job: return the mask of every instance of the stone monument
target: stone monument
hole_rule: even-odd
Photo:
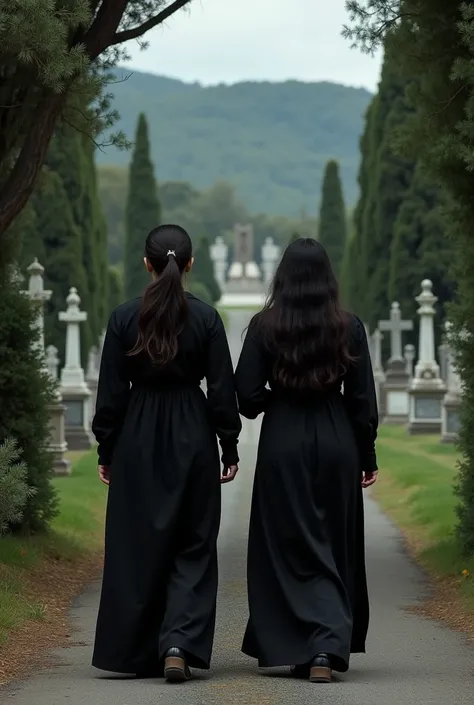
[[[225,286],[228,261],[228,247],[221,236],[217,236],[214,243],[210,248],[210,253],[214,268],[214,276],[222,291]]]
[[[220,302],[220,306],[261,306],[265,300],[264,286],[262,282],[260,270],[254,258],[254,234],[252,225],[244,226],[237,224],[234,229],[234,242],[233,259],[229,269],[223,295]]]
[[[274,243],[273,238],[267,237],[263,246],[262,247],[262,262],[263,278],[265,286],[268,289],[272,281],[279,261],[281,256],[281,248]]]
[[[91,393],[89,404],[89,420],[91,424],[95,412],[99,375],[99,367],[100,363],[99,354],[99,347],[93,346],[89,352],[87,369],[86,374],[86,383]]]
[[[410,381],[413,377],[414,363],[416,355],[415,346],[411,344],[407,344],[404,348],[404,356],[406,363],[406,372]]]
[[[27,269],[29,276],[28,289],[25,293],[37,308],[37,314],[35,325],[39,333],[35,346],[38,350],[42,358],[45,371],[56,383],[57,379],[57,365],[55,369],[51,367],[51,347],[56,353],[55,362],[59,362],[57,355],[57,349],[52,346],[48,347],[49,354],[45,357],[44,330],[44,304],[52,297],[52,291],[44,289],[44,268],[36,258]],[[59,390],[56,390],[53,402],[49,405],[50,421],[50,433],[48,449],[52,457],[52,470],[55,475],[68,475],[71,471],[71,464],[65,457],[68,448],[65,438],[64,424],[65,410]]]
[[[462,390],[462,383],[461,378],[457,370],[451,337],[452,328],[450,323],[446,322],[445,326],[446,336],[446,340],[444,344],[446,352],[446,380],[447,390],[442,401],[442,422],[441,443],[452,443],[457,441],[460,426],[459,421],[459,410],[461,402]]]
[[[379,417],[383,418],[385,411],[385,396],[384,392],[385,376],[382,363],[382,345],[383,335],[377,327],[371,337],[371,344],[372,364],[376,393]]]
[[[441,402],[446,391],[445,385],[440,376],[440,370],[435,358],[434,331],[434,320],[435,310],[434,305],[437,301],[437,297],[432,292],[432,282],[426,278],[421,285],[422,293],[415,299],[419,305],[418,312],[420,319],[419,342],[419,355],[414,374],[409,387],[410,403],[410,409],[408,430],[410,434],[427,433],[441,433]]]
[[[409,320],[403,320],[398,302],[393,302],[391,307],[389,320],[379,320],[379,330],[390,332],[391,353],[386,367],[384,389],[385,401],[384,405],[385,409],[384,423],[407,423],[409,414],[409,398],[408,394],[409,376],[406,370],[406,361],[402,354],[402,331],[413,331],[413,322]]]
[[[80,358],[80,324],[87,319],[87,313],[79,310],[80,298],[75,287],[72,287],[66,300],[67,304],[67,310],[59,313],[59,320],[67,324],[66,337],[66,361],[61,373],[61,392],[66,409],[66,439],[70,450],[85,450],[90,448],[92,444],[89,419],[90,401],[91,393],[86,384]]]

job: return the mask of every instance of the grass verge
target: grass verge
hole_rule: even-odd
[[[404,428],[386,426],[381,428],[377,445],[380,471],[379,479],[373,490],[373,495],[383,509],[403,531],[410,549],[418,561],[434,580],[439,589],[438,598],[434,596],[431,607],[427,605],[427,614],[443,619],[453,626],[464,628],[474,636],[474,557],[469,560],[463,558],[455,536],[456,514],[455,509],[457,500],[454,491],[458,453],[455,447],[439,443],[436,436],[408,436]],[[463,614],[450,615],[454,594],[458,600],[458,607]],[[444,597],[448,602],[443,608]]]
[[[89,581],[95,578],[100,568],[103,537],[103,525],[106,496],[104,487],[96,477],[97,457],[95,451],[79,457],[72,454],[73,472],[70,477],[58,478],[54,480],[60,502],[59,513],[47,534],[35,536],[8,536],[0,539],[0,682],[18,673],[15,662],[19,660],[21,664],[28,662],[29,644],[34,646],[30,651],[33,658],[42,641],[54,643],[68,629],[64,622],[63,615],[74,595]],[[21,659],[16,658],[21,651]]]

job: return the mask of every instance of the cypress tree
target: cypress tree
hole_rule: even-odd
[[[419,163],[404,201],[399,210],[394,229],[390,260],[389,293],[390,300],[399,302],[404,316],[415,319],[418,306],[414,298],[419,293],[421,281],[426,278],[431,279],[438,299],[437,310],[438,337],[441,337],[441,326],[446,316],[446,304],[453,299],[454,291],[454,284],[450,271],[453,255],[452,242],[445,236],[445,226],[441,210],[445,200],[444,195],[439,188],[430,184]]]
[[[19,290],[26,286],[14,276],[11,267],[2,262],[0,269],[0,445],[8,438],[15,439],[21,454],[19,459],[27,465],[27,484],[35,491],[27,500],[21,523],[12,528],[33,531],[44,529],[56,512],[56,497],[51,482],[51,456],[48,450],[50,416],[48,407],[52,400],[52,383],[44,373],[42,356],[34,345],[38,339],[38,331],[33,326],[36,316],[34,304]],[[11,254],[20,257],[19,242],[24,227],[36,226],[34,210],[30,207],[15,220],[9,232],[9,241],[16,244]],[[32,253],[28,253],[28,265],[33,259]]]
[[[153,165],[150,156],[150,146],[148,136],[148,127],[145,115],[141,113],[138,119],[134,150],[130,166],[128,183],[129,187],[126,207],[125,224],[124,281],[125,295],[127,299],[140,295],[148,282],[148,276],[143,264],[143,256],[145,240],[150,230],[159,225],[160,217],[160,208]]]
[[[210,253],[209,241],[205,236],[201,241],[194,255],[194,262],[190,278],[190,282],[199,283],[204,285],[214,304],[221,298],[221,291],[219,285],[214,276],[214,269]]]
[[[36,256],[45,268],[45,285],[54,293],[45,308],[45,335],[47,344],[53,344],[58,348],[63,358],[65,337],[64,325],[58,321],[58,312],[64,310],[70,286],[76,286],[81,297],[81,307],[87,310],[82,302],[84,293],[88,292],[86,275],[83,265],[83,254],[81,233],[75,222],[70,201],[59,173],[51,171],[45,173],[38,188],[30,201],[35,211],[35,240],[23,248],[22,262],[26,265]]]
[[[108,268],[108,297],[107,316],[109,316],[116,307],[120,305],[124,301],[123,282],[123,274],[117,266],[110,265]]]
[[[461,454],[458,490],[460,501],[458,534],[467,557],[474,554],[474,417],[474,347],[471,340],[474,327],[474,240],[472,236],[472,224],[474,220],[474,173],[472,167],[472,135],[474,131],[474,114],[472,108],[472,97],[474,90],[474,40],[472,32],[472,5],[458,0],[448,3],[441,0],[425,0],[422,13],[417,0],[403,0],[403,21],[397,37],[397,53],[406,77],[417,79],[410,88],[409,98],[416,111],[403,133],[406,152],[417,156],[425,168],[427,175],[445,191],[447,200],[444,219],[446,235],[452,238],[455,255],[455,273],[458,286],[455,303],[449,308],[456,330],[455,339],[458,356],[457,363],[463,382],[463,396],[460,439]],[[387,15],[387,2],[378,2],[372,13],[367,13],[365,5],[354,1],[351,5],[352,16],[359,24],[347,34],[360,38],[364,46],[371,45],[383,39],[383,28]],[[412,60],[416,45],[416,61]]]
[[[343,257],[347,228],[345,208],[339,172],[339,164],[331,159],[326,166],[322,187],[322,194],[319,221],[318,239],[325,248],[331,261],[335,274],[339,276]]]

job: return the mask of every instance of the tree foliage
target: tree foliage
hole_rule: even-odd
[[[194,263],[189,281],[199,283],[204,286],[210,297],[213,305],[221,298],[221,291],[219,285],[214,276],[214,268],[210,253],[209,241],[205,236],[200,240],[199,245],[194,254]]]
[[[7,438],[0,446],[0,536],[8,531],[12,525],[19,525],[23,518],[23,511],[29,498],[34,495],[35,490],[28,486],[28,470],[26,464],[21,459],[21,452],[15,439]]]
[[[110,106],[110,96],[102,90],[111,81],[110,70],[126,54],[120,47],[125,42],[142,37],[149,30],[165,21],[176,11],[190,4],[191,0],[87,0],[25,0],[21,2],[0,1],[0,121],[2,137],[0,145],[0,234],[4,236],[13,220],[25,205],[33,191],[35,183],[45,159],[56,124],[60,120],[72,123],[92,136],[111,126],[117,116]],[[81,106],[95,100],[92,116],[83,116]],[[2,257],[9,258],[8,250],[2,246]]]
[[[330,160],[326,167],[323,183],[319,222],[318,239],[325,248],[330,258],[336,277],[340,274],[346,238],[347,226],[344,201],[339,173],[339,164],[334,160]]]
[[[153,165],[150,158],[150,146],[148,136],[148,127],[145,115],[141,113],[138,120],[134,150],[130,166],[128,184],[128,193],[125,216],[124,285],[126,298],[130,299],[140,295],[147,284],[149,278],[143,264],[143,256],[146,237],[153,228],[160,224],[160,206],[158,197]]]
[[[56,500],[51,481],[52,457],[47,448],[50,421],[48,407],[52,399],[51,382],[44,371],[42,358],[34,344],[37,340],[37,333],[33,327],[36,316],[36,309],[25,295],[20,292],[18,283],[10,277],[7,282],[0,280],[0,387],[1,393],[0,416],[0,444],[10,437],[15,439],[21,452],[20,460],[27,465],[27,484],[35,491],[28,496],[21,522],[17,525],[25,530],[34,531],[45,528],[56,512]]]
[[[455,0],[448,3],[443,0],[370,0],[368,13],[368,3],[349,2],[353,24],[345,33],[366,48],[370,48],[398,23],[399,28],[395,35],[398,61],[405,75],[413,79],[408,97],[414,110],[403,131],[405,151],[417,156],[429,177],[445,191],[444,226],[446,236],[452,238],[455,256],[455,274],[458,285],[455,305],[451,307],[458,357],[457,362],[464,384],[460,441],[462,452],[459,480],[459,535],[467,555],[474,554],[474,437],[472,433],[474,422],[474,347],[471,340],[474,327],[474,240],[472,236],[472,224],[474,220],[474,159],[472,149],[472,137],[474,133],[474,9],[472,4]]]

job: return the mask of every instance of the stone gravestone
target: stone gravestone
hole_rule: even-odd
[[[404,356],[406,363],[406,372],[410,381],[413,377],[414,367],[414,363],[416,355],[415,346],[411,344],[406,344],[404,350]]]
[[[372,364],[376,393],[379,417],[383,417],[385,412],[385,402],[383,390],[385,380],[385,376],[382,363],[382,345],[383,335],[377,327],[371,337],[371,343]]]
[[[66,335],[66,361],[61,373],[61,391],[66,410],[66,439],[71,450],[85,450],[90,448],[92,444],[89,419],[90,401],[91,393],[86,384],[80,358],[80,324],[87,319],[87,313],[80,311],[80,299],[76,288],[72,287],[67,298],[67,310],[59,313],[59,320],[67,324]]]
[[[386,367],[384,388],[385,404],[385,423],[404,423],[408,422],[409,406],[409,398],[408,394],[409,378],[406,369],[406,361],[402,354],[402,332],[413,330],[413,322],[409,320],[403,320],[398,302],[392,302],[389,320],[379,320],[379,331],[390,331],[391,354]]]
[[[444,341],[442,344],[438,346],[438,355],[440,371],[440,375],[444,382],[447,382],[448,367],[449,345]]]
[[[228,247],[221,236],[218,236],[210,249],[210,253],[214,268],[214,275],[222,292],[225,286],[228,258]]]
[[[99,368],[100,364],[99,357],[99,348],[94,346],[89,351],[87,370],[86,373],[86,384],[91,393],[89,404],[89,414],[88,414],[90,423],[92,424],[92,420],[95,413],[99,375]]]
[[[281,251],[280,247],[276,245],[271,237],[267,237],[263,246],[262,247],[262,267],[265,286],[268,288],[272,281],[279,261],[281,256]]]
[[[421,284],[422,290],[421,294],[415,299],[419,305],[418,312],[420,320],[419,343],[419,356],[414,375],[409,387],[410,401],[410,413],[408,430],[410,434],[425,433],[441,433],[441,402],[446,391],[446,387],[440,376],[440,370],[435,358],[434,331],[434,320],[435,310],[434,305],[437,301],[437,297],[432,292],[432,282],[426,278]]]
[[[29,278],[28,290],[24,292],[37,307],[37,314],[35,326],[39,331],[39,338],[35,343],[43,359],[45,371],[55,382],[57,379],[57,364],[59,360],[57,356],[57,349],[52,346],[48,347],[47,355],[45,357],[44,338],[44,304],[52,297],[52,291],[44,289],[44,268],[36,258],[28,268]],[[52,457],[52,467],[54,475],[69,475],[71,471],[71,464],[65,457],[68,447],[65,439],[64,424],[65,410],[59,390],[57,390],[54,400],[49,406],[50,420],[50,433],[48,449]],[[51,358],[51,352],[55,352],[54,367]]]
[[[253,225],[244,226],[237,224],[234,229],[234,243],[233,260],[229,270],[226,292],[231,293],[261,293],[262,289],[262,285],[260,275],[260,270],[254,259],[254,240]]]
[[[450,340],[452,327],[450,323],[446,322],[445,326],[446,336],[446,341],[444,345],[446,352],[446,380],[447,390],[442,402],[442,424],[441,443],[452,443],[458,441],[459,427],[459,410],[461,402],[462,390],[462,383],[461,378],[456,368],[456,365],[453,348],[453,342]]]

